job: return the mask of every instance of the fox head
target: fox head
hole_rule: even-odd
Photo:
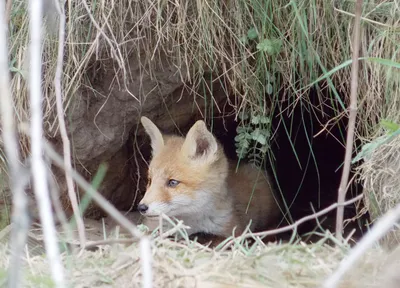
[[[208,130],[204,122],[200,120],[193,125],[185,137],[163,135],[154,123],[146,117],[142,117],[141,122],[151,139],[152,157],[149,165],[147,189],[143,198],[137,207],[141,214],[148,217],[159,216],[162,212],[170,217],[196,214],[196,212],[204,212],[210,205],[212,194],[218,192],[226,179],[228,171],[228,163],[223,151],[214,136]]]

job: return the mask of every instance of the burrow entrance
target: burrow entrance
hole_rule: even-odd
[[[277,194],[286,204],[281,206],[285,211],[280,226],[286,225],[303,217],[325,208],[337,201],[337,193],[342,173],[342,165],[344,158],[345,148],[343,144],[346,136],[347,118],[329,125],[325,124],[335,116],[333,111],[326,105],[319,110],[320,100],[312,90],[306,104],[300,101],[294,106],[291,98],[287,97],[274,112],[272,119],[274,134],[271,148],[273,163],[267,166]],[[117,198],[112,202],[121,210],[135,210],[136,205],[143,195],[146,183],[146,164],[150,157],[150,150],[149,139],[139,124],[131,130],[129,139],[125,148],[129,156],[130,165],[129,174],[130,188],[124,191],[131,191],[129,197]],[[224,111],[226,116],[222,117],[215,113],[213,120],[207,122],[212,124],[213,133],[222,143],[228,157],[237,160],[235,142],[237,124],[232,108],[225,104]],[[197,119],[202,119],[207,112],[194,110],[190,117],[175,118],[175,124],[170,125],[165,123],[172,120],[164,116],[156,116],[154,121],[166,133],[175,133],[184,135]],[[336,209],[317,219],[309,221],[298,227],[297,234],[304,235],[313,231],[322,233],[327,228],[334,234],[335,228]],[[354,238],[359,238],[365,231],[368,214],[357,217],[359,209],[353,204],[345,207],[345,219],[349,219],[345,225],[345,236],[355,228]],[[362,193],[362,186],[356,181],[352,181],[347,194],[347,200]],[[175,111],[172,106],[168,114],[179,115],[179,111]],[[175,92],[178,96],[183,92],[179,89]],[[213,93],[223,93],[217,90]]]

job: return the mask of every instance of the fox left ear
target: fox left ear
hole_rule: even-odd
[[[164,142],[162,134],[155,124],[149,119],[147,117],[143,116],[141,118],[141,122],[146,132],[150,137],[151,141],[152,153],[153,156],[157,154],[163,148],[164,144]]]
[[[204,121],[200,120],[193,125],[187,134],[184,143],[182,147],[182,153],[189,158],[194,160],[198,160],[206,162],[212,161],[214,158],[218,149],[218,145],[216,140],[210,131],[209,132]]]

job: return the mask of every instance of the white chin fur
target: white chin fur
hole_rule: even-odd
[[[163,213],[170,217],[178,216],[184,214],[190,214],[196,211],[198,207],[199,201],[185,195],[174,196],[170,202],[154,202],[150,204],[147,213],[146,211],[146,216],[157,216]]]
[[[152,202],[148,207],[148,209],[145,216],[149,217],[153,217],[158,216],[163,213],[167,215],[168,215],[169,210],[170,212],[169,204],[162,202]]]
[[[191,197],[184,195],[179,195],[172,198],[170,202],[154,202],[150,204],[146,216],[158,216],[163,213],[170,217],[189,216],[194,216],[199,213],[203,213],[207,211],[204,210],[208,210],[210,202],[210,194],[202,191],[197,191],[195,199]]]

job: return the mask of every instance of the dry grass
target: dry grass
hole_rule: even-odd
[[[123,89],[130,80],[128,59],[133,55],[140,55],[144,73],[152,73],[157,63],[166,57],[181,69],[181,73],[191,88],[198,87],[202,83],[204,72],[213,71],[216,75],[212,82],[223,82],[236,94],[237,100],[232,103],[238,110],[248,108],[265,112],[264,94],[271,94],[273,102],[277,100],[278,90],[306,100],[305,93],[310,83],[351,58],[351,39],[354,17],[348,14],[354,12],[354,4],[350,1],[333,2],[320,0],[291,2],[277,0],[264,3],[258,0],[202,1],[189,2],[152,0],[148,1],[91,1],[69,1],[67,6],[66,49],[63,86],[66,96],[64,107],[68,109],[71,98],[79,87],[92,87],[95,77],[100,78],[102,71],[114,69],[116,77],[114,84]],[[387,73],[387,69],[380,64],[367,60],[362,65],[360,82],[361,114],[359,123],[370,136],[375,132],[375,118],[398,118],[396,111],[399,87],[398,73],[393,69]],[[376,1],[364,5],[362,28],[362,56],[399,60],[398,54],[400,9],[395,1]],[[28,24],[26,13],[25,1],[14,1],[11,16],[11,53],[12,68],[16,73],[13,78],[12,87],[16,95],[17,115],[21,121],[28,120],[26,98],[26,51]],[[55,71],[57,40],[54,31],[48,29],[44,51],[44,84],[46,96],[45,114],[50,135],[56,134],[57,124],[54,116],[55,100],[52,84]],[[340,115],[346,105],[338,97],[340,92],[346,100],[349,93],[350,67],[347,66],[338,73],[331,75],[326,87],[332,95],[332,99],[321,99],[323,105],[332,106]],[[141,101],[141,95],[132,95]]]
[[[363,182],[366,207],[372,220],[375,221],[392,208],[394,208],[400,201],[400,179],[398,175],[400,175],[400,137],[394,137],[390,139],[392,135],[388,134],[380,137],[369,144],[370,150],[365,149],[364,161],[358,169],[360,176],[360,181]],[[384,238],[384,244],[391,247],[400,243],[400,237],[398,225]],[[360,211],[361,213],[366,211]]]
[[[152,242],[154,287],[271,287],[275,288],[286,287],[319,287],[322,283],[337,267],[348,251],[348,247],[333,248],[323,243],[332,236],[327,235],[316,244],[308,245],[301,242],[286,244],[271,243],[267,245],[256,243],[252,246],[238,245],[234,246],[231,251],[222,252],[213,250],[194,242],[184,241],[180,242],[156,237]],[[104,245],[95,251],[85,251],[81,253],[72,255],[65,252],[63,258],[70,284],[74,287],[141,287],[140,258],[140,252],[139,245],[135,243],[129,246],[123,246],[119,244]],[[388,267],[392,267],[393,258],[398,256],[399,251],[395,251],[393,255],[378,248],[374,248],[366,253],[361,263],[347,274],[341,287],[355,288],[368,287],[392,287],[384,285],[388,280],[385,273],[392,273]],[[24,259],[24,287],[53,287],[46,258],[37,249],[36,242],[36,251],[27,250]],[[6,245],[0,244],[0,281],[4,281],[9,261],[9,256]]]
[[[362,178],[365,190],[369,192],[366,200],[368,204],[368,209],[371,215],[372,219],[378,218],[390,209],[394,207],[400,200],[400,180],[398,176],[400,173],[400,138],[398,137],[391,141],[378,146],[365,161],[360,168],[362,171]]]

